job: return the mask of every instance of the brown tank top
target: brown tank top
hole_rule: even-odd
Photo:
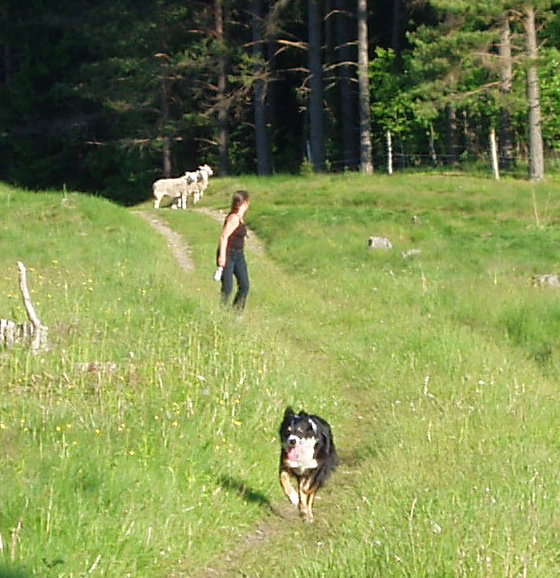
[[[236,250],[244,249],[245,236],[247,236],[247,229],[245,223],[240,222],[237,228],[233,231],[228,240],[227,250],[238,249]],[[230,213],[226,219],[232,214],[235,213]]]

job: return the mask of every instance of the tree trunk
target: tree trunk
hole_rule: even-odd
[[[169,66],[168,55],[162,52],[158,54],[160,62],[161,77],[160,75],[161,97],[160,133],[162,136],[162,154],[163,176],[168,179],[171,175],[172,170],[171,155],[171,143],[167,131],[170,116],[169,107]]]
[[[162,153],[163,155],[163,174],[165,178],[169,178],[172,172],[171,149],[171,144],[169,136],[164,136],[163,139]]]
[[[403,8],[403,0],[393,0],[393,15],[391,39],[391,46],[397,57],[401,55],[400,54],[402,49],[402,30]]]
[[[363,173],[370,174],[373,172],[371,134],[370,110],[370,100],[368,70],[368,35],[367,12],[367,0],[358,0],[358,75],[359,97],[360,123],[360,169]]]
[[[6,39],[4,45],[4,51],[3,58],[4,64],[3,68],[4,72],[4,82],[8,87],[11,83],[12,77],[12,59],[11,46],[9,40],[10,39]]]
[[[228,175],[228,125],[227,121],[228,117],[227,88],[227,58],[225,54],[225,48],[226,42],[224,26],[224,3],[228,0],[215,0],[215,14],[216,36],[219,47],[220,47],[218,59],[218,77],[217,88],[218,110],[218,175],[223,176]]]
[[[436,150],[435,145],[435,132],[434,127],[432,122],[430,122],[429,129],[429,151],[433,166],[436,167],[438,164],[438,159]]]
[[[501,21],[499,50],[500,64],[500,92],[502,96],[502,103],[500,107],[499,138],[499,167],[506,169],[512,167],[515,163],[512,120],[508,103],[512,90],[513,75],[512,68],[511,39],[511,35],[508,16],[504,14]]]
[[[358,167],[359,153],[357,143],[356,93],[353,87],[355,79],[354,66],[356,59],[352,54],[351,39],[355,38],[356,33],[352,34],[352,8],[349,4],[349,0],[337,0],[335,5],[336,13],[337,56],[341,106],[342,150],[344,169],[354,169]]]
[[[252,0],[252,53],[254,61],[254,74],[255,78],[253,86],[253,94],[255,125],[255,138],[257,162],[257,175],[262,176],[271,174],[269,134],[267,128],[266,97],[265,64],[264,64],[262,0]]]
[[[6,7],[2,10],[0,8],[0,28],[4,31],[3,38],[3,42],[0,43],[3,47],[3,55],[2,53],[3,64],[0,68],[3,72],[3,77],[0,81],[6,84],[6,86],[10,86],[12,79],[13,66],[11,44],[11,36],[9,32],[13,25],[11,20],[9,17],[9,10],[6,2]]]
[[[544,166],[540,100],[540,94],[538,82],[537,59],[538,55],[534,8],[531,6],[524,6],[524,24],[526,39],[526,46],[528,61],[528,65],[526,73],[527,85],[528,125],[529,179],[533,181],[538,181],[544,179]]]
[[[309,34],[308,43],[309,89],[309,110],[311,163],[315,172],[322,172],[324,168],[325,155],[324,128],[323,97],[322,63],[321,52],[321,31],[322,19],[320,13],[319,0],[308,0],[308,30]]]
[[[266,112],[267,122],[269,126],[269,132],[270,148],[274,147],[276,143],[275,137],[278,133],[277,123],[278,115],[278,101],[282,96],[282,91],[278,89],[278,84],[275,80],[278,78],[276,56],[278,46],[277,40],[268,30],[271,14],[275,0],[266,0],[266,11],[267,17],[266,21],[267,31],[267,41],[264,47],[269,77],[269,81],[266,86]],[[270,169],[273,173],[275,169],[275,156],[270,155]]]
[[[455,106],[447,105],[445,109],[445,116],[446,120],[445,127],[445,148],[446,164],[453,164],[457,162],[457,152],[458,148],[457,137],[457,118]]]
[[[462,129],[464,144],[461,151],[461,155],[466,155],[467,160],[477,155],[479,149],[476,128],[473,128],[473,124],[477,124],[471,122],[468,109],[463,109],[461,112]]]

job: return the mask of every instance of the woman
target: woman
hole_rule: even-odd
[[[245,307],[246,300],[249,290],[249,278],[244,253],[244,244],[247,233],[244,217],[249,205],[249,196],[246,191],[241,190],[234,193],[231,205],[231,209],[224,222],[223,228],[220,236],[217,257],[217,266],[223,268],[221,280],[221,296],[223,304],[227,304],[233,289],[233,276],[236,277],[238,288],[236,295],[233,301],[233,306],[241,310]]]

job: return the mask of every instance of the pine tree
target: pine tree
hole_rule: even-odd
[[[373,170],[372,156],[369,85],[368,68],[369,59],[368,46],[367,0],[358,0],[358,73],[359,95],[360,125],[360,170],[366,174],[370,174]]]
[[[253,95],[255,126],[255,141],[257,161],[257,173],[262,176],[271,174],[269,133],[267,127],[267,116],[266,101],[267,83],[264,53],[264,39],[263,34],[264,24],[262,0],[252,0],[251,10],[253,71],[254,75],[253,88]]]
[[[523,8],[523,22],[526,38],[527,62],[526,78],[527,88],[528,132],[528,156],[529,178],[533,181],[538,181],[544,179],[544,162],[541,117],[540,94],[538,80],[537,59],[538,55],[537,44],[537,37],[535,23],[535,11],[533,6],[526,4]]]
[[[323,101],[323,75],[322,40],[321,29],[323,21],[319,0],[308,0],[308,57],[309,79],[308,95],[309,111],[309,147],[311,156],[310,160],[315,172],[323,172],[325,167],[325,135]]]

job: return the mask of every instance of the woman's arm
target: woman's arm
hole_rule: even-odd
[[[234,231],[239,226],[240,220],[239,216],[234,213],[229,215],[224,224],[224,226],[220,236],[219,243],[217,265],[221,267],[225,267],[226,261],[227,246],[229,238]]]

